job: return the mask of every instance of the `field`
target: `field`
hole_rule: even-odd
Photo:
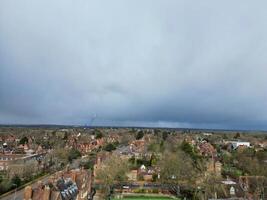
[[[169,200],[173,198],[165,197],[159,197],[158,195],[158,197],[142,196],[127,196],[129,197],[125,197],[122,199],[111,199],[114,200]]]

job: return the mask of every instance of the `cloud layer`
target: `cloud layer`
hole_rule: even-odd
[[[69,0],[21,1],[2,0],[0,4],[0,123],[23,123],[88,124],[96,114],[95,125],[153,125],[157,126],[258,129],[267,129],[267,24],[266,1],[205,1],[200,2],[187,0],[179,1],[174,0],[100,1]]]

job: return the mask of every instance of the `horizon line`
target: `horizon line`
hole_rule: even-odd
[[[234,131],[253,132],[267,132],[267,130],[255,129],[239,129],[231,128],[233,129],[221,128],[200,128],[194,127],[196,128],[190,127],[176,127],[160,126],[162,127],[156,126],[145,126],[139,125],[141,126],[113,125],[88,125],[84,124],[86,125],[63,124],[43,123],[38,124],[32,123],[34,124],[18,123],[0,123],[0,127],[13,127],[11,126],[20,127],[39,127],[37,126],[44,127],[54,127],[66,127],[93,128],[131,128],[150,129],[168,129],[193,130],[201,130],[218,131],[222,131],[227,132]]]

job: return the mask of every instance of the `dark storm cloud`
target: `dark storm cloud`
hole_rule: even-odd
[[[94,124],[123,125],[153,125],[158,126],[267,129],[267,78],[267,26],[266,1],[195,1],[158,0],[144,1],[76,1],[66,0],[54,1],[50,0],[42,1],[11,1],[5,0],[0,2],[0,123],[39,123],[80,124],[89,123],[92,116],[98,115]]]

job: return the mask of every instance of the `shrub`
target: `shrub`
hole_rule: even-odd
[[[144,135],[143,131],[139,131],[136,136],[136,140],[138,140],[142,139]]]
[[[107,144],[106,147],[105,145],[103,149],[106,151],[110,152],[116,149],[116,148],[115,144],[111,143]]]
[[[68,158],[69,162],[72,162],[72,160],[76,159],[80,157],[81,157],[81,153],[76,149],[71,149],[69,153]]]

